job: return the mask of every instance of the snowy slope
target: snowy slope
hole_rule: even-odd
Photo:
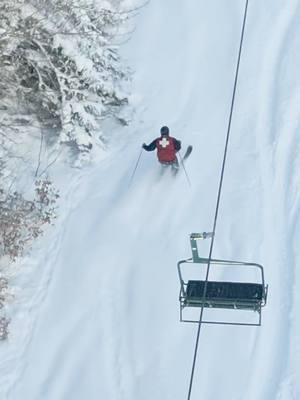
[[[34,252],[27,275],[15,284],[32,284],[16,316],[15,329],[7,349],[2,346],[1,398],[11,400],[92,400],[101,398],[111,400],[177,400],[186,398],[197,327],[178,323],[178,286],[176,261],[190,256],[188,233],[195,231],[210,230],[212,225],[235,68],[244,2],[153,0],[140,13],[132,39],[124,49],[124,56],[135,71],[132,101],[136,108],[135,123],[116,138],[109,157],[71,182],[65,201],[67,212]],[[263,326],[258,328],[205,326],[202,332],[193,393],[195,399],[291,400],[300,398],[300,387],[297,378],[300,368],[299,329],[300,321],[296,306],[299,302],[298,242],[300,238],[299,223],[299,106],[299,72],[300,10],[296,0],[267,0],[263,3],[251,2],[231,139],[215,245],[214,256],[257,261],[263,264],[269,286],[269,303],[263,314]],[[163,124],[169,125],[174,136],[182,139],[184,145],[193,144],[194,151],[187,165],[192,184],[190,189],[182,173],[175,182],[170,176],[158,179],[159,171],[153,154],[144,153],[131,188],[128,183],[142,143],[151,141]]]

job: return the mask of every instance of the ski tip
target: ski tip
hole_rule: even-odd
[[[193,149],[193,146],[189,145],[187,148],[185,153],[183,157],[183,160],[186,160],[189,156],[191,153]]]

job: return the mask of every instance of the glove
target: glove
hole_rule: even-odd
[[[144,148],[145,150],[146,145],[144,142],[142,145],[143,150]]]

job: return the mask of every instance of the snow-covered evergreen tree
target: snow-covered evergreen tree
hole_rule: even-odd
[[[41,128],[47,129],[46,141],[50,144],[54,142],[67,143],[78,151],[89,151],[101,136],[101,121],[108,116],[113,117],[122,124],[126,124],[126,120],[121,116],[122,106],[127,104],[127,98],[121,91],[122,82],[126,80],[126,73],[120,63],[117,48],[111,44],[115,32],[127,20],[127,13],[122,11],[111,1],[79,0],[17,0],[19,1],[4,0],[0,13],[0,35],[1,91],[3,95],[0,104],[3,125],[13,126],[20,125],[20,114],[22,114],[21,124],[34,124],[36,120]]]

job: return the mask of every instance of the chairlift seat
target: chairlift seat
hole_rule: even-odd
[[[265,293],[263,284],[251,283],[207,281],[206,295],[203,299],[204,293],[205,281],[189,280],[186,286],[185,295],[182,297],[183,307],[204,307],[233,309],[250,310],[259,311],[265,302]]]

